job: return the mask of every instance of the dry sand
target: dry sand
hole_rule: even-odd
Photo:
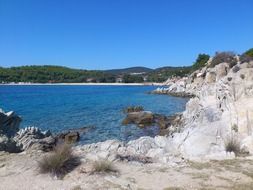
[[[206,163],[188,162],[182,165],[167,166],[162,164],[147,164],[120,162],[115,162],[115,165],[119,171],[118,173],[98,174],[91,174],[89,171],[92,165],[83,158],[83,162],[80,166],[60,180],[53,177],[47,174],[40,174],[38,170],[38,161],[43,156],[42,153],[27,153],[14,154],[0,153],[0,190],[36,190],[40,189],[51,190],[105,190],[109,189],[148,190],[179,190],[183,189],[187,190],[200,189],[212,190],[216,189],[221,190],[225,189],[234,190],[253,190],[253,160],[247,159],[238,159],[222,161],[211,161]]]

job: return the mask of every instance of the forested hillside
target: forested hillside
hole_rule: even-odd
[[[115,78],[113,75],[99,71],[91,71],[85,70],[71,69],[66,67],[56,66],[20,66],[22,67],[0,68],[0,81],[3,82],[22,82],[45,83],[49,83],[47,82],[55,83],[59,83],[63,82],[67,83],[76,82],[76,83],[81,82],[115,82]]]

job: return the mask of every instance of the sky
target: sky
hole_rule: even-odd
[[[59,65],[74,68],[99,70],[137,66],[143,66],[153,68],[165,66],[187,66],[193,63],[199,53],[206,53],[212,55],[217,51],[234,51],[239,54],[253,47],[253,0],[0,0],[0,66],[7,67],[25,65]]]

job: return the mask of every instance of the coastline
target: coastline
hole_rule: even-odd
[[[161,86],[164,84],[162,83],[7,83],[3,84],[0,84],[0,86],[14,86],[18,85],[22,86],[39,85],[44,86],[42,85],[57,86],[65,86],[69,85],[84,86]]]
[[[43,149],[53,150],[57,141],[51,136],[46,136],[47,133],[33,127],[29,127],[24,130],[18,130],[12,141],[7,138],[3,139],[10,149],[13,142],[20,147],[24,147],[23,152],[17,154],[1,153],[0,176],[3,176],[0,189],[15,189],[17,183],[26,190],[36,183],[36,190],[46,187],[50,189],[99,189],[119,187],[118,189],[136,189],[141,188],[150,189],[165,189],[172,188],[189,189],[189,183],[191,189],[199,189],[210,188],[219,189],[222,183],[222,189],[253,189],[252,173],[253,162],[252,120],[248,119],[253,117],[252,101],[253,91],[252,79],[253,73],[252,65],[247,63],[238,63],[231,69],[227,63],[222,63],[212,68],[205,67],[196,71],[187,78],[179,79],[175,81],[167,81],[166,93],[179,94],[192,94],[197,97],[190,98],[181,116],[170,125],[171,135],[150,137],[144,136],[126,143],[120,140],[112,139],[95,143],[73,146],[73,154],[82,161],[60,181],[54,173],[38,173],[38,162],[49,155],[55,154],[55,152],[47,152]],[[144,83],[139,84],[111,83],[77,83],[37,84],[23,83],[13,84],[5,85],[137,85],[149,85]],[[7,123],[6,129],[15,124],[19,124],[20,120],[13,112],[3,113]],[[102,165],[106,160],[116,171],[103,172],[94,170],[96,162]],[[228,149],[227,142],[231,142],[232,148]],[[78,138],[72,133],[69,138]],[[37,134],[41,135],[42,139],[36,139]],[[13,184],[13,180],[18,182]]]

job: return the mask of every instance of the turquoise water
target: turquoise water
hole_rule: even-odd
[[[125,107],[132,105],[141,105],[147,110],[157,113],[169,115],[184,110],[187,99],[180,98],[163,95],[152,95],[146,93],[156,88],[153,86],[67,86],[48,86],[0,86],[0,108],[6,111],[13,110],[22,117],[22,122],[21,127],[32,126],[36,126],[43,129],[49,129],[53,132],[59,132],[63,130],[88,126],[94,126],[94,129],[81,137],[81,142],[85,143],[89,143],[101,141],[109,139],[118,139],[126,141],[146,135],[155,136],[158,132],[157,127],[149,127],[145,129],[141,129],[133,125],[126,126],[122,126],[121,123],[125,115],[122,111]]]

